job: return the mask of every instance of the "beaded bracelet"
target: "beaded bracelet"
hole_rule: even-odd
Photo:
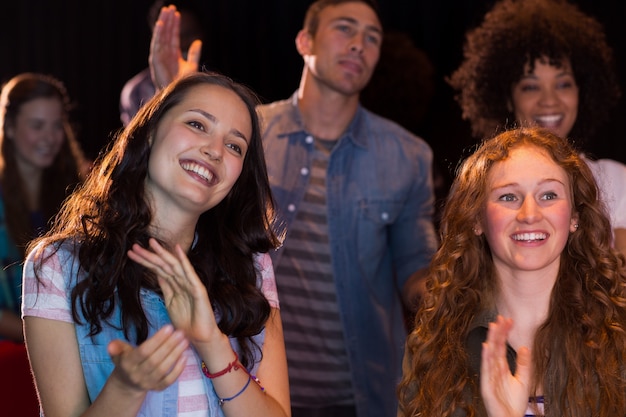
[[[227,398],[218,398],[219,400],[219,406],[223,406],[225,402],[230,401],[234,399],[240,395],[246,390],[249,385],[251,380],[253,379],[251,377],[248,373],[249,377],[249,378],[244,386],[239,392],[232,396]]]
[[[223,375],[229,372],[234,369],[235,371],[239,369],[238,362],[239,359],[237,354],[234,350],[233,352],[235,355],[235,359],[233,362],[229,363],[227,367],[220,371],[216,373],[210,373],[204,361],[202,361],[201,368],[202,366],[202,371],[207,378],[213,379]]]

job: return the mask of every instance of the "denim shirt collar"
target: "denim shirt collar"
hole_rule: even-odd
[[[364,115],[365,110],[359,102],[355,114],[346,130],[339,139],[339,143],[349,141],[356,146],[367,149],[370,138],[370,130],[367,125]],[[285,125],[284,131],[278,137],[287,137],[292,134],[297,133],[302,133],[309,134],[304,125],[303,118],[298,106],[298,90],[292,94],[289,100],[291,104],[291,113]]]

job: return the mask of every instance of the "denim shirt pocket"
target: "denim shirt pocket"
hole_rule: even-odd
[[[107,350],[107,344],[88,343],[86,340],[79,344],[81,358],[84,375],[88,390],[91,402],[93,402],[100,392],[114,368],[114,365]]]
[[[363,199],[358,202],[358,218],[356,238],[356,242],[359,260],[362,265],[369,265],[376,266],[384,256],[387,250],[388,243],[387,239],[388,227],[394,223],[398,217],[401,211],[403,206],[401,202],[388,199]],[[367,268],[367,270],[372,271],[376,269]]]

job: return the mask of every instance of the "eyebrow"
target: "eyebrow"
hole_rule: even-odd
[[[192,109],[189,111],[195,112],[200,114],[214,123],[218,123],[218,119],[213,115],[203,110],[199,109]],[[231,129],[229,132],[233,135],[238,137],[242,139],[247,143],[249,143],[248,139],[243,133],[236,129]]]
[[[340,16],[331,20],[331,23],[342,21],[357,25],[359,24],[359,21],[352,17],[346,16]],[[374,25],[366,25],[366,29],[370,31],[374,31],[375,32],[382,36],[382,29]]]
[[[519,186],[521,184],[514,182],[510,182],[505,184],[500,185],[496,185],[490,188],[491,191],[498,190],[503,188]],[[544,184],[555,182],[564,186],[566,186],[564,182],[558,179],[554,178],[547,178],[542,180],[537,184],[542,185],[546,185]]]
[[[573,71],[569,70],[562,69],[559,73],[556,74],[556,77],[570,76],[574,76],[574,75]],[[524,73],[521,78],[521,79],[528,78],[534,78],[532,79],[539,78],[534,72],[532,73]]]

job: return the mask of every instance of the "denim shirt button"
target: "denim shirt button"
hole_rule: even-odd
[[[287,210],[290,212],[294,212],[296,208],[294,204],[290,204],[287,206]]]
[[[302,176],[305,176],[309,174],[309,169],[306,167],[302,167],[304,168],[301,168],[300,172]]]
[[[309,135],[305,138],[305,142],[308,144],[312,144],[314,141],[314,140],[313,136]]]
[[[387,221],[389,218],[389,214],[387,212],[383,212],[382,214],[381,212],[381,218],[383,221]]]

